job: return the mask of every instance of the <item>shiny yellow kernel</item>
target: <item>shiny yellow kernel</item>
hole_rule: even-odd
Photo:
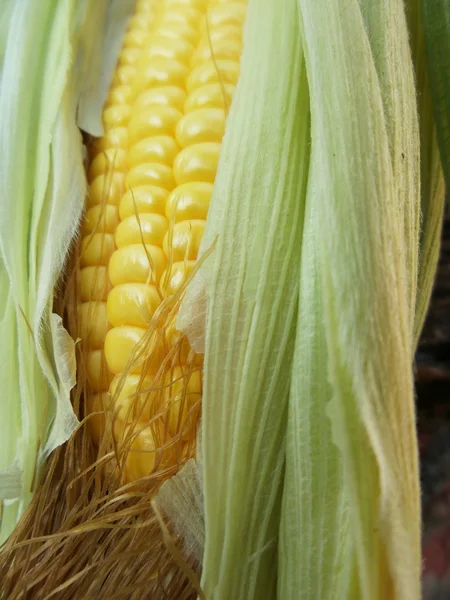
[[[118,127],[126,127],[130,121],[131,115],[131,107],[127,104],[119,104],[110,106],[103,111],[103,115],[102,117],[104,126],[106,130]]]
[[[225,126],[225,115],[223,110],[215,108],[203,108],[185,115],[178,123],[176,129],[176,139],[181,148],[185,148],[192,145],[205,142],[220,142],[224,134]]]
[[[81,301],[100,300],[106,300],[110,286],[106,266],[91,266],[80,269],[78,283]]]
[[[101,152],[109,149],[110,148],[127,148],[128,144],[128,132],[127,128],[123,127],[116,127],[106,131],[104,135],[96,141],[94,147],[97,152]]]
[[[138,62],[141,57],[141,53],[140,49],[132,47],[124,47],[121,51],[119,57],[119,64],[124,65],[122,64],[134,65]]]
[[[229,2],[229,3],[212,7],[208,11],[207,16],[210,29],[217,29],[226,27],[232,25],[242,27],[246,16],[246,6],[240,2]]]
[[[182,39],[191,44],[195,46],[199,38],[199,34],[196,28],[194,28],[185,23],[170,23],[158,28],[158,34],[161,38],[172,39]]]
[[[177,464],[177,450],[175,446],[167,446],[162,450],[156,449],[156,444],[152,430],[152,426],[148,425],[142,430],[140,426],[135,428],[136,433],[140,434],[132,437],[133,441],[126,460],[126,480],[130,482],[149,475],[156,469],[161,470],[173,467]]]
[[[116,69],[113,84],[114,85],[127,85],[132,83],[135,77],[136,73],[136,67],[129,65],[121,65]]]
[[[202,386],[201,375],[200,370],[189,371],[189,369],[177,366],[166,373],[164,385],[163,406],[167,407],[165,418],[168,419],[168,426],[169,432],[173,437],[180,431],[182,439],[187,439],[191,433],[197,422],[201,408]]]
[[[190,182],[199,181],[203,181],[213,183],[215,179],[221,145],[217,143],[210,142],[210,143],[197,144],[189,147],[181,151],[174,162],[173,173],[176,183],[179,185]]]
[[[183,87],[189,72],[188,67],[183,63],[179,61],[171,61],[164,59],[155,58],[139,72],[139,76],[133,84],[134,92],[136,95],[147,89],[154,87],[165,86],[174,86]]]
[[[235,85],[238,79],[239,73],[239,62],[228,60],[219,60],[215,61],[211,60],[200,65],[193,70],[186,81],[186,89],[189,94],[202,86],[213,83],[231,83]]]
[[[116,248],[120,248],[127,245],[142,243],[159,246],[161,246],[165,235],[168,229],[168,223],[167,218],[159,214],[149,213],[144,213],[138,216],[131,215],[121,222],[117,228],[115,235]]]
[[[104,351],[107,365],[110,371],[115,375],[126,372],[133,362],[134,367],[131,372],[136,373],[140,373],[144,367],[139,358],[139,352],[141,348],[139,344],[145,334],[146,329],[132,326],[123,326],[119,327],[114,327],[108,331],[104,345]]]
[[[164,272],[161,278],[161,282],[164,287],[163,291],[165,297],[169,297],[177,293],[177,292],[190,274],[194,268],[196,264],[194,260],[187,260],[185,261],[175,262],[170,269]]]
[[[133,145],[128,154],[127,160],[130,167],[146,162],[149,163],[156,162],[172,166],[175,159],[180,149],[173,137],[169,136],[153,136],[142,140]]]
[[[192,55],[195,47],[187,40],[183,38],[169,38],[163,35],[156,35],[152,40],[150,47],[145,52],[145,56],[150,60],[156,59],[177,60],[189,66]]]
[[[194,68],[212,59],[213,56],[215,60],[226,60],[239,61],[242,51],[242,44],[240,40],[221,39],[213,41],[206,40],[198,46],[192,57],[191,63],[191,67]]]
[[[108,408],[109,402],[109,392],[103,392],[105,393],[88,394],[86,398],[86,414],[89,415],[87,422],[91,436],[95,444],[99,445],[104,433],[106,421],[105,412]],[[98,414],[91,414],[93,413],[100,413]]]
[[[213,43],[225,40],[228,40],[233,43],[238,42],[242,44],[242,27],[234,25],[228,25],[223,27],[217,28],[210,28],[208,32],[205,27],[202,33],[199,41],[198,46],[205,44],[205,45],[209,45],[210,42]]]
[[[129,126],[129,139],[131,145],[142,139],[154,136],[173,136],[175,132],[176,126],[182,115],[178,110],[171,107],[163,106],[151,106],[134,114]]]
[[[97,205],[92,207],[87,211],[83,221],[83,226],[82,230],[83,234],[89,234],[95,231],[101,233],[114,233],[119,223],[119,217],[117,208],[115,205],[107,204]]]
[[[106,362],[103,350],[91,350],[86,353],[85,362],[87,379],[90,389],[94,392],[104,392],[108,390],[112,376],[109,371]]]
[[[165,5],[168,8],[173,6],[178,7],[182,10],[187,7],[202,11],[207,7],[209,0],[166,0]]]
[[[171,257],[173,262],[185,260],[192,260],[197,258],[198,252],[205,228],[205,220],[192,220],[190,221],[183,221],[176,224],[173,229],[171,241]],[[163,248],[167,256],[169,256],[169,233],[167,233],[164,239]]]
[[[134,109],[137,113],[151,106],[165,106],[174,108],[182,112],[186,99],[186,93],[182,88],[175,86],[162,86],[143,91],[137,98],[134,105]]]
[[[132,89],[130,85],[120,85],[112,87],[110,91],[108,96],[106,106],[118,105],[127,104],[131,104],[132,100]]]
[[[211,183],[201,182],[191,182],[176,187],[170,194],[167,199],[165,209],[165,213],[169,221],[179,222],[184,220],[197,219],[206,219],[208,212],[213,186]]]
[[[235,89],[235,85],[229,84],[212,83],[207,85],[199,87],[188,96],[185,105],[185,113],[189,113],[196,110],[204,108],[210,108],[229,109]]]
[[[120,375],[115,376],[111,383],[110,390],[110,396],[113,403],[114,413],[122,422],[128,423],[138,419],[145,422],[149,420],[159,409],[159,399],[160,393],[153,392],[154,384],[154,378],[150,377],[145,377],[135,374],[131,374],[124,377]]]
[[[88,193],[88,206],[92,206],[103,203],[118,204],[122,196],[125,185],[125,175],[120,172],[116,172],[99,175],[93,180],[89,186]]]
[[[95,233],[94,234],[87,236],[82,240],[81,246],[80,267],[88,266],[107,265],[110,258],[114,251],[115,247],[114,238],[113,234]]]
[[[144,163],[136,166],[129,170],[126,180],[127,189],[128,188],[134,189],[135,186],[148,185],[154,185],[169,190],[173,189],[175,183],[172,168],[162,164],[154,163]]]
[[[138,28],[133,28],[128,31],[125,36],[123,42],[124,47],[131,48],[142,48],[148,43],[149,35],[148,31]]]
[[[144,248],[141,243],[117,249],[112,255],[109,262],[109,277],[112,284],[114,286],[124,283],[154,283],[158,282],[167,265],[167,259],[161,247],[153,246],[147,246]]]
[[[127,154],[125,150],[120,148],[110,148],[97,154],[89,166],[88,175],[89,182],[91,182],[99,175],[112,172],[113,170],[123,172],[125,172],[127,165]]]
[[[123,196],[119,206],[119,215],[122,220],[131,215],[145,213],[152,213],[165,214],[165,207],[167,198],[169,193],[167,189],[150,185],[142,186],[134,186],[132,190],[127,191]]]
[[[109,326],[106,307],[106,303],[99,301],[90,301],[88,302],[82,302],[79,306],[79,323],[80,321],[79,337],[86,345],[89,349],[98,349],[102,348],[107,331]]]
[[[200,11],[192,7],[186,6],[181,9],[174,5],[165,12],[161,20],[161,25],[174,24],[185,24],[197,29],[200,24],[205,17]]]
[[[156,287],[141,283],[128,283],[115,286],[108,295],[107,306],[107,313],[109,321],[113,326],[131,325],[142,327],[146,327],[149,323],[161,301],[160,297],[157,291]]]

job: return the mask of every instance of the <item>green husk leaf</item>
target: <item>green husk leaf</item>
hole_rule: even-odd
[[[95,4],[88,1],[26,0],[7,4],[0,26],[2,53],[0,92],[0,134],[2,159],[0,166],[0,331],[2,342],[0,349],[0,381],[2,385],[0,437],[2,441],[2,458],[0,464],[0,501],[4,499],[0,528],[0,544],[6,539],[28,504],[38,484],[44,462],[54,448],[67,440],[78,423],[71,406],[70,391],[76,381],[74,343],[63,327],[60,317],[52,313],[54,289],[78,226],[86,190],[82,138],[76,122],[79,99],[89,78],[86,72],[97,46],[85,37],[94,34],[91,28],[85,30]],[[12,489],[20,486],[20,495],[11,499]],[[91,123],[99,123],[100,114],[89,116]]]
[[[178,322],[190,333],[200,300],[206,310],[205,353],[202,423],[202,444],[206,534],[201,585],[207,598],[271,599],[276,596],[276,560],[285,446],[286,413],[298,298],[298,279],[290,276],[299,270],[304,198],[308,165],[310,128],[306,79],[295,0],[289,0],[280,4],[267,0],[252,0],[248,8],[240,77],[229,115],[202,250],[212,249],[190,286]],[[194,327],[194,338],[201,343],[201,327]]]
[[[412,368],[417,247],[418,181],[418,131],[404,16],[397,3],[381,2],[368,4],[354,0],[328,0],[318,3],[298,0],[311,100],[312,134],[312,155],[306,206],[312,205],[315,227],[313,244],[318,272],[317,283],[302,273],[300,280],[300,299],[318,291],[316,330],[298,327],[297,346],[306,334],[316,339],[315,360],[321,359],[331,388],[321,385],[319,401],[331,420],[332,436],[340,452],[356,572],[348,584],[352,560],[344,559],[339,590],[348,598],[372,600],[418,598],[420,594],[420,514]],[[309,439],[318,446],[309,451],[315,461],[309,471],[316,478],[313,502],[328,494],[326,470],[317,456],[334,458],[323,428],[320,437]],[[301,379],[295,388],[296,364],[294,363],[293,397],[297,394],[297,437],[301,427],[301,406],[317,399],[303,396],[304,385]],[[317,574],[310,597],[333,597],[331,584],[317,594]],[[339,509],[336,490],[327,507],[331,514]],[[319,517],[312,525],[319,536],[323,533]],[[320,328],[323,323],[326,345],[324,349]],[[293,450],[291,462],[298,461],[298,451]],[[325,558],[336,560],[336,550]],[[331,481],[334,487],[338,478],[332,473]],[[296,481],[303,482],[301,471]]]

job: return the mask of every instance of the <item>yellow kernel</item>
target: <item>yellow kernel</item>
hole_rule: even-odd
[[[129,105],[132,101],[132,89],[130,85],[121,85],[112,87],[109,93],[107,100],[107,106],[116,105]]]
[[[189,369],[176,366],[166,374],[163,401],[163,406],[167,408],[169,433],[174,436],[180,431],[182,439],[187,439],[192,429],[196,424],[199,416],[201,405],[202,387],[201,374],[200,370],[189,371]]]
[[[173,137],[167,136],[154,136],[142,140],[134,145],[130,150],[128,154],[128,164],[132,167],[145,162],[149,163],[156,162],[172,166],[175,159],[180,149]]]
[[[145,377],[135,374],[131,374],[124,377],[120,375],[115,376],[111,383],[110,390],[110,395],[114,404],[114,413],[123,423],[128,423],[136,419],[143,421],[148,421],[159,409],[159,393],[153,392],[154,378],[150,377]]]
[[[231,25],[234,26],[242,27],[246,16],[246,5],[240,2],[229,2],[229,3],[212,7],[208,11],[207,16],[208,20],[208,24],[211,29],[220,29]]]
[[[233,94],[235,89],[235,85],[229,84],[212,83],[207,85],[199,87],[188,96],[185,105],[185,113],[189,113],[204,108],[219,108],[224,109],[230,107]]]
[[[151,106],[165,106],[174,108],[182,112],[186,99],[186,93],[182,88],[175,86],[162,86],[143,91],[137,98],[134,105],[134,109],[138,112]]]
[[[194,45],[198,42],[199,34],[197,30],[186,23],[178,23],[170,22],[158,28],[158,35],[162,38],[166,38],[170,40],[177,39],[182,39],[191,44]]]
[[[147,185],[152,185],[166,189],[170,191],[175,185],[172,168],[167,166],[167,165],[155,163],[145,163],[134,166],[128,173],[126,180],[127,187],[132,189],[136,186]]]
[[[163,86],[174,86],[183,87],[189,72],[188,67],[183,63],[179,61],[171,61],[160,58],[155,58],[147,65],[139,71],[139,76],[134,83],[134,91],[136,95],[144,90],[154,87]]]
[[[167,197],[169,192],[165,189],[160,187],[149,185],[144,186],[134,186],[132,190],[127,191],[123,196],[119,206],[119,213],[122,220],[131,215],[135,215],[136,212],[140,213],[151,213],[155,212],[159,214],[164,214]]]
[[[95,231],[101,233],[114,233],[119,223],[118,211],[116,205],[106,204],[92,206],[86,213],[83,223],[83,228],[82,230],[85,235]]]
[[[227,40],[233,43],[238,41],[242,46],[242,34],[243,30],[242,26],[232,25],[231,24],[226,26],[218,28],[209,28],[209,31],[205,29],[202,33],[199,42],[198,47],[204,44],[209,45],[210,41],[212,43]]]
[[[227,38],[213,41],[207,39],[200,44],[199,45],[192,57],[191,63],[191,67],[194,68],[210,60],[214,57],[214,60],[230,60],[239,62],[242,51],[242,44],[240,40],[234,40]]]
[[[176,223],[184,220],[201,219],[206,219],[208,212],[211,197],[213,188],[212,184],[204,182],[191,182],[176,187],[170,194],[167,199],[165,209],[165,213],[170,222],[172,220]]]
[[[145,51],[145,55],[149,60],[157,59],[176,60],[186,64],[190,63],[192,54],[194,50],[194,46],[187,40],[181,37],[171,38],[159,34],[153,38],[150,47]]]
[[[188,6],[184,7],[181,9],[177,6],[174,5],[167,10],[162,18],[161,23],[162,25],[175,24],[180,24],[187,25],[193,28],[197,29],[199,25],[204,17],[199,10]]]
[[[141,348],[139,344],[147,331],[143,328],[131,326],[122,326],[120,327],[114,327],[107,332],[104,347],[106,362],[110,371],[115,375],[126,372],[133,363],[132,373],[140,373],[144,367],[139,357]]]
[[[106,130],[114,128],[119,127],[127,126],[130,120],[131,116],[131,107],[127,104],[119,104],[110,106],[104,110],[102,118],[105,129]]]
[[[175,6],[180,7],[180,11],[187,7],[202,11],[206,8],[208,4],[208,0],[166,0],[165,5],[167,8]]]
[[[86,414],[90,415],[93,413],[101,413],[99,414],[94,414],[89,417],[87,421],[90,433],[95,444],[99,445],[104,434],[105,426],[106,423],[105,412],[108,408],[109,402],[109,395],[108,391],[103,393],[91,394],[87,394],[86,401]]]
[[[143,30],[136,27],[129,30],[125,36],[123,42],[123,46],[129,48],[143,48],[148,41],[149,35],[148,31]]]
[[[82,302],[79,306],[79,315],[80,325],[79,336],[82,341],[86,344],[88,348],[95,349],[102,348],[107,331],[109,326],[106,307],[106,303],[99,301]]]
[[[116,231],[115,237],[116,247],[119,248],[129,245],[143,243],[158,246],[162,246],[163,240],[168,228],[168,223],[167,218],[159,214],[146,213],[139,215],[139,219],[136,215],[131,215],[121,222]]]
[[[119,57],[119,64],[124,65],[124,64],[131,65],[136,65],[141,56],[141,52],[140,49],[133,47],[124,47],[121,51]]]
[[[197,258],[198,252],[205,228],[205,220],[191,220],[189,221],[183,221],[176,224],[173,229],[171,243],[171,258],[173,262],[186,260],[192,260]],[[163,249],[167,256],[169,256],[169,231],[164,238]]]
[[[154,286],[141,283],[128,283],[119,285],[114,287],[109,294],[107,304],[107,311],[109,322],[114,326],[130,325],[142,327],[146,327],[149,323],[161,301],[159,294]]]
[[[181,151],[174,162],[173,173],[176,183],[179,185],[190,182],[199,181],[203,181],[213,183],[215,179],[221,146],[220,143],[209,142],[209,143],[198,144],[189,147]]]
[[[114,286],[124,283],[154,283],[158,282],[167,265],[167,259],[161,247],[153,246],[146,246],[145,248],[140,244],[133,244],[135,245],[126,246],[117,250],[113,253],[109,262],[109,275],[111,283]]]
[[[107,265],[110,258],[114,251],[115,247],[114,238],[113,234],[95,233],[94,234],[87,236],[82,240],[81,247],[80,266],[90,266]]]
[[[163,106],[151,106],[136,113],[131,120],[129,128],[129,139],[131,144],[143,139],[153,136],[173,136],[178,122],[182,116],[178,110],[171,107]]]
[[[223,110],[215,108],[203,108],[185,115],[178,123],[176,129],[176,139],[181,148],[185,148],[192,145],[205,142],[220,142],[224,134],[225,126],[225,115]]]
[[[114,204],[118,204],[122,196],[125,184],[125,175],[119,171],[111,173],[98,175],[89,185],[88,196],[88,206],[91,206],[104,203]]]
[[[89,182],[92,182],[97,176],[115,171],[125,172],[127,165],[127,155],[126,151],[120,148],[110,148],[97,154],[91,163],[88,172],[88,176]]]
[[[93,266],[89,267],[86,267],[80,270],[78,284],[80,292],[80,297],[81,301],[100,300],[106,300],[109,289],[109,281],[106,266]]]
[[[103,137],[98,139],[95,143],[95,148],[96,152],[100,152],[105,151],[111,148],[121,148],[125,149],[128,145],[128,132],[127,128],[123,127],[116,127],[110,129],[106,131]]]
[[[231,83],[235,85],[238,79],[239,73],[239,62],[228,60],[219,60],[215,61],[211,60],[200,65],[193,70],[187,79],[186,86],[187,92],[190,94],[202,86],[213,83]]]
[[[127,85],[132,83],[135,77],[136,73],[136,67],[131,65],[121,65],[116,69],[113,84],[114,85]]]
[[[88,383],[93,392],[103,392],[108,390],[112,376],[108,370],[103,350],[91,350],[86,353],[86,360],[85,364]]]
[[[164,286],[164,293],[165,297],[169,297],[177,293],[177,292],[190,274],[194,268],[196,264],[194,260],[185,260],[187,261],[174,262],[169,272],[166,270],[161,277],[161,281]]]
[[[129,482],[149,475],[156,469],[161,470],[172,467],[177,464],[177,451],[174,445],[167,447],[162,450],[156,449],[156,444],[151,424],[143,428],[138,425],[135,429],[136,433],[139,432],[133,439],[126,461],[126,478]]]

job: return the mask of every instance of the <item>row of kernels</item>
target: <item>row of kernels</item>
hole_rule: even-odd
[[[79,279],[79,286],[81,303],[79,309],[81,337],[86,345],[85,364],[90,386],[94,392],[103,393],[108,390],[111,379],[106,363],[103,346],[109,326],[106,301],[111,287],[108,272],[108,265],[116,247],[115,235],[119,220],[118,204],[125,188],[128,164],[126,158],[127,136],[126,126],[131,113],[130,105],[132,90],[130,82],[121,82],[116,79],[112,86],[103,115],[105,134],[100,143],[93,146],[94,154],[88,173],[89,188],[88,195],[88,209],[83,223]],[[127,65],[129,76],[139,50],[135,46],[131,35],[127,34],[120,60],[122,66],[118,70]],[[150,20],[154,18],[150,8],[141,2],[136,14],[136,19]]]
[[[177,186],[166,201],[166,215],[174,228],[165,236],[164,249],[172,264],[170,274],[162,276],[167,280],[166,294],[174,293],[179,289],[193,268],[187,265],[196,259],[202,238],[220,151],[220,145],[225,129],[225,110],[228,106],[239,74],[239,61],[242,48],[242,27],[245,16],[245,4],[236,2],[220,3],[212,2],[207,12],[206,18],[201,28],[201,38],[192,57],[191,64],[194,68],[186,82],[188,96],[185,103],[184,117],[178,121],[175,133],[177,142],[181,149],[174,163],[174,176]]]

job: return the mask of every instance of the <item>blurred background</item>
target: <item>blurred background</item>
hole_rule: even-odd
[[[440,260],[431,304],[416,358],[416,382],[419,441],[421,468],[423,515],[423,584],[424,600],[450,600],[450,213],[447,205]]]

